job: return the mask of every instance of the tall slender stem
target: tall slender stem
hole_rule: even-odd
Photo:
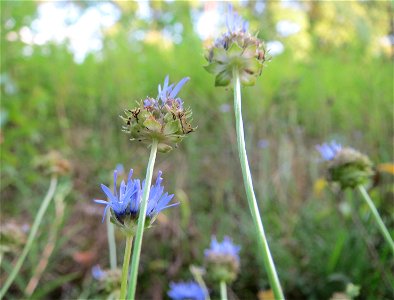
[[[111,223],[110,218],[110,213],[106,215],[107,235],[109,250],[110,262],[110,266],[111,270],[115,270],[117,267],[117,257],[116,250],[115,235],[115,231],[114,224]]]
[[[390,247],[394,255],[394,243],[392,238],[391,237],[389,232],[379,214],[374,204],[369,195],[365,189],[364,186],[360,185],[359,184],[358,188],[363,197],[370,209],[374,218],[377,223],[380,230]]]
[[[47,193],[40,207],[32,226],[29,234],[28,239],[22,252],[16,264],[11,273],[4,284],[0,292],[0,299],[2,299],[14,280],[19,271],[22,266],[27,255],[32,246],[38,230],[38,228],[48,207],[48,206],[54,195],[56,189],[57,183],[57,178],[54,174],[51,179],[49,188]]]
[[[143,235],[145,224],[147,206],[150,190],[153,172],[156,157],[158,142],[157,140],[153,140],[151,147],[151,150],[146,173],[145,184],[142,198],[140,206],[140,210],[138,219],[138,223],[136,232],[133,252],[132,257],[131,269],[130,276],[130,282],[128,290],[128,299],[135,299],[135,295],[137,282],[139,262]]]
[[[227,294],[227,290],[226,283],[223,281],[221,281],[220,284],[220,290],[221,296],[221,300],[228,300]]]
[[[240,161],[243,177],[248,203],[257,232],[258,241],[262,251],[263,259],[270,283],[276,300],[282,300],[284,297],[277,273],[275,267],[268,245],[260,215],[256,198],[254,193],[251,174],[247,157],[244,134],[241,105],[241,91],[240,80],[238,71],[235,67],[233,70],[234,94],[234,106],[236,123],[237,139],[238,148]]]
[[[124,256],[122,271],[121,289],[120,294],[120,298],[121,300],[126,299],[127,285],[128,277],[131,252],[132,246],[133,237],[131,234],[126,237],[126,244]]]

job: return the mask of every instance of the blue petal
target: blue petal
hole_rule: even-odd
[[[182,79],[174,88],[171,92],[169,96],[169,97],[173,99],[178,93],[184,84],[191,78],[188,77],[186,77]]]

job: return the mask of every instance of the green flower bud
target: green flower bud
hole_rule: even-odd
[[[353,188],[359,185],[366,183],[374,173],[373,170],[373,165],[367,156],[351,148],[342,148],[335,156],[333,159],[328,162],[328,180],[335,182],[339,182],[342,188],[344,189],[348,187]]]
[[[267,52],[264,43],[255,36],[253,36],[247,31],[248,23],[230,9],[227,19],[227,25],[228,31],[218,38],[213,45],[209,48],[205,57],[210,64],[204,67],[209,72],[216,76],[215,83],[216,86],[227,86],[231,82],[233,75],[233,69],[236,68],[239,74],[241,83],[245,85],[254,85],[257,77],[261,75],[264,63],[267,59]]]

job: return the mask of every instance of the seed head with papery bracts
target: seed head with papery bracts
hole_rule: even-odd
[[[212,280],[218,282],[223,281],[227,283],[230,283],[235,280],[239,271],[240,265],[240,260],[239,256],[240,246],[233,244],[231,237],[226,236],[221,243],[217,241],[216,237],[213,236],[211,239],[210,248],[204,250],[205,264],[207,271],[207,276]]]
[[[241,83],[245,85],[254,85],[257,77],[261,75],[264,64],[267,59],[267,51],[263,41],[248,32],[249,23],[245,21],[235,12],[233,12],[232,6],[229,6],[226,23],[227,27],[227,31],[215,40],[214,44],[208,48],[205,56],[209,63],[205,68],[209,72],[216,76],[215,83],[216,86],[228,86],[232,80],[234,67],[238,71]]]
[[[182,141],[185,136],[195,130],[190,123],[191,121],[192,111],[184,106],[183,100],[177,96],[183,86],[190,78],[185,77],[176,84],[169,84],[169,77],[167,76],[162,87],[159,83],[158,90],[158,94],[157,98],[152,98],[148,97],[139,103],[137,108],[125,110],[125,116],[121,117],[124,122],[123,131],[130,135],[132,140],[136,140],[150,145],[155,138],[158,142],[158,152],[168,152],[175,146]]]

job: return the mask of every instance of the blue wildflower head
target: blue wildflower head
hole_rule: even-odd
[[[317,145],[316,148],[319,152],[321,156],[324,160],[329,161],[334,159],[338,152],[342,150],[342,146],[335,141],[330,141],[332,142],[321,144],[323,145]]]
[[[175,147],[186,135],[195,130],[190,123],[192,113],[190,109],[185,109],[183,100],[178,95],[185,83],[189,81],[189,77],[185,77],[177,83],[170,84],[168,75],[166,76],[163,85],[158,84],[158,94],[156,98],[148,97],[139,104],[137,108],[125,111],[124,121],[123,131],[131,135],[131,140],[137,140],[151,145],[153,138],[159,141],[158,150],[161,152],[169,152],[175,144]]]
[[[338,183],[344,189],[349,187],[353,188],[368,181],[373,174],[373,165],[367,156],[352,148],[348,147],[343,147],[334,141],[317,146],[316,147],[322,157],[326,161],[327,167],[327,178],[329,182]]]
[[[139,179],[132,179],[133,170],[131,168],[126,182],[123,180],[120,185],[118,192],[117,187],[117,170],[114,171],[114,188],[112,192],[106,185],[101,184],[101,188],[107,197],[108,201],[102,200],[95,200],[96,203],[106,205],[103,215],[103,222],[108,209],[110,209],[111,215],[111,221],[127,232],[133,234],[136,226],[139,213],[141,199],[143,192],[143,188],[141,188],[141,183]],[[164,188],[161,184],[163,180],[161,171],[159,171],[155,184],[151,187],[148,200],[146,216],[147,218],[147,226],[151,225],[162,210],[180,204],[178,203],[168,205],[174,195],[172,194],[164,193]],[[144,186],[144,182],[142,182],[142,186]]]
[[[99,281],[99,287],[98,285],[99,290],[105,291],[107,295],[108,294],[117,294],[120,292],[119,288],[121,284],[121,270],[119,269],[113,269],[115,270],[109,269],[103,270],[99,265],[95,265],[91,270],[92,277],[96,280]]]
[[[203,300],[205,299],[205,295],[204,291],[197,283],[193,281],[188,281],[190,282],[181,282],[177,283],[171,282],[170,285],[170,290],[168,291],[168,295],[171,299],[176,300]]]
[[[248,32],[249,23],[236,13],[230,4],[226,19],[227,31],[217,38],[212,46],[207,49],[206,58],[209,63],[204,69],[216,76],[215,83],[216,86],[227,86],[232,80],[234,68],[238,71],[241,83],[245,85],[254,85],[257,77],[261,75],[264,63],[267,59],[266,51],[264,43],[259,39]]]
[[[229,236],[224,237],[223,242],[218,242],[214,235],[211,239],[210,247],[204,251],[205,261],[208,276],[215,281],[224,281],[230,283],[235,280],[237,275],[239,271],[240,263],[239,252],[241,248],[240,246],[233,244],[232,240]]]

